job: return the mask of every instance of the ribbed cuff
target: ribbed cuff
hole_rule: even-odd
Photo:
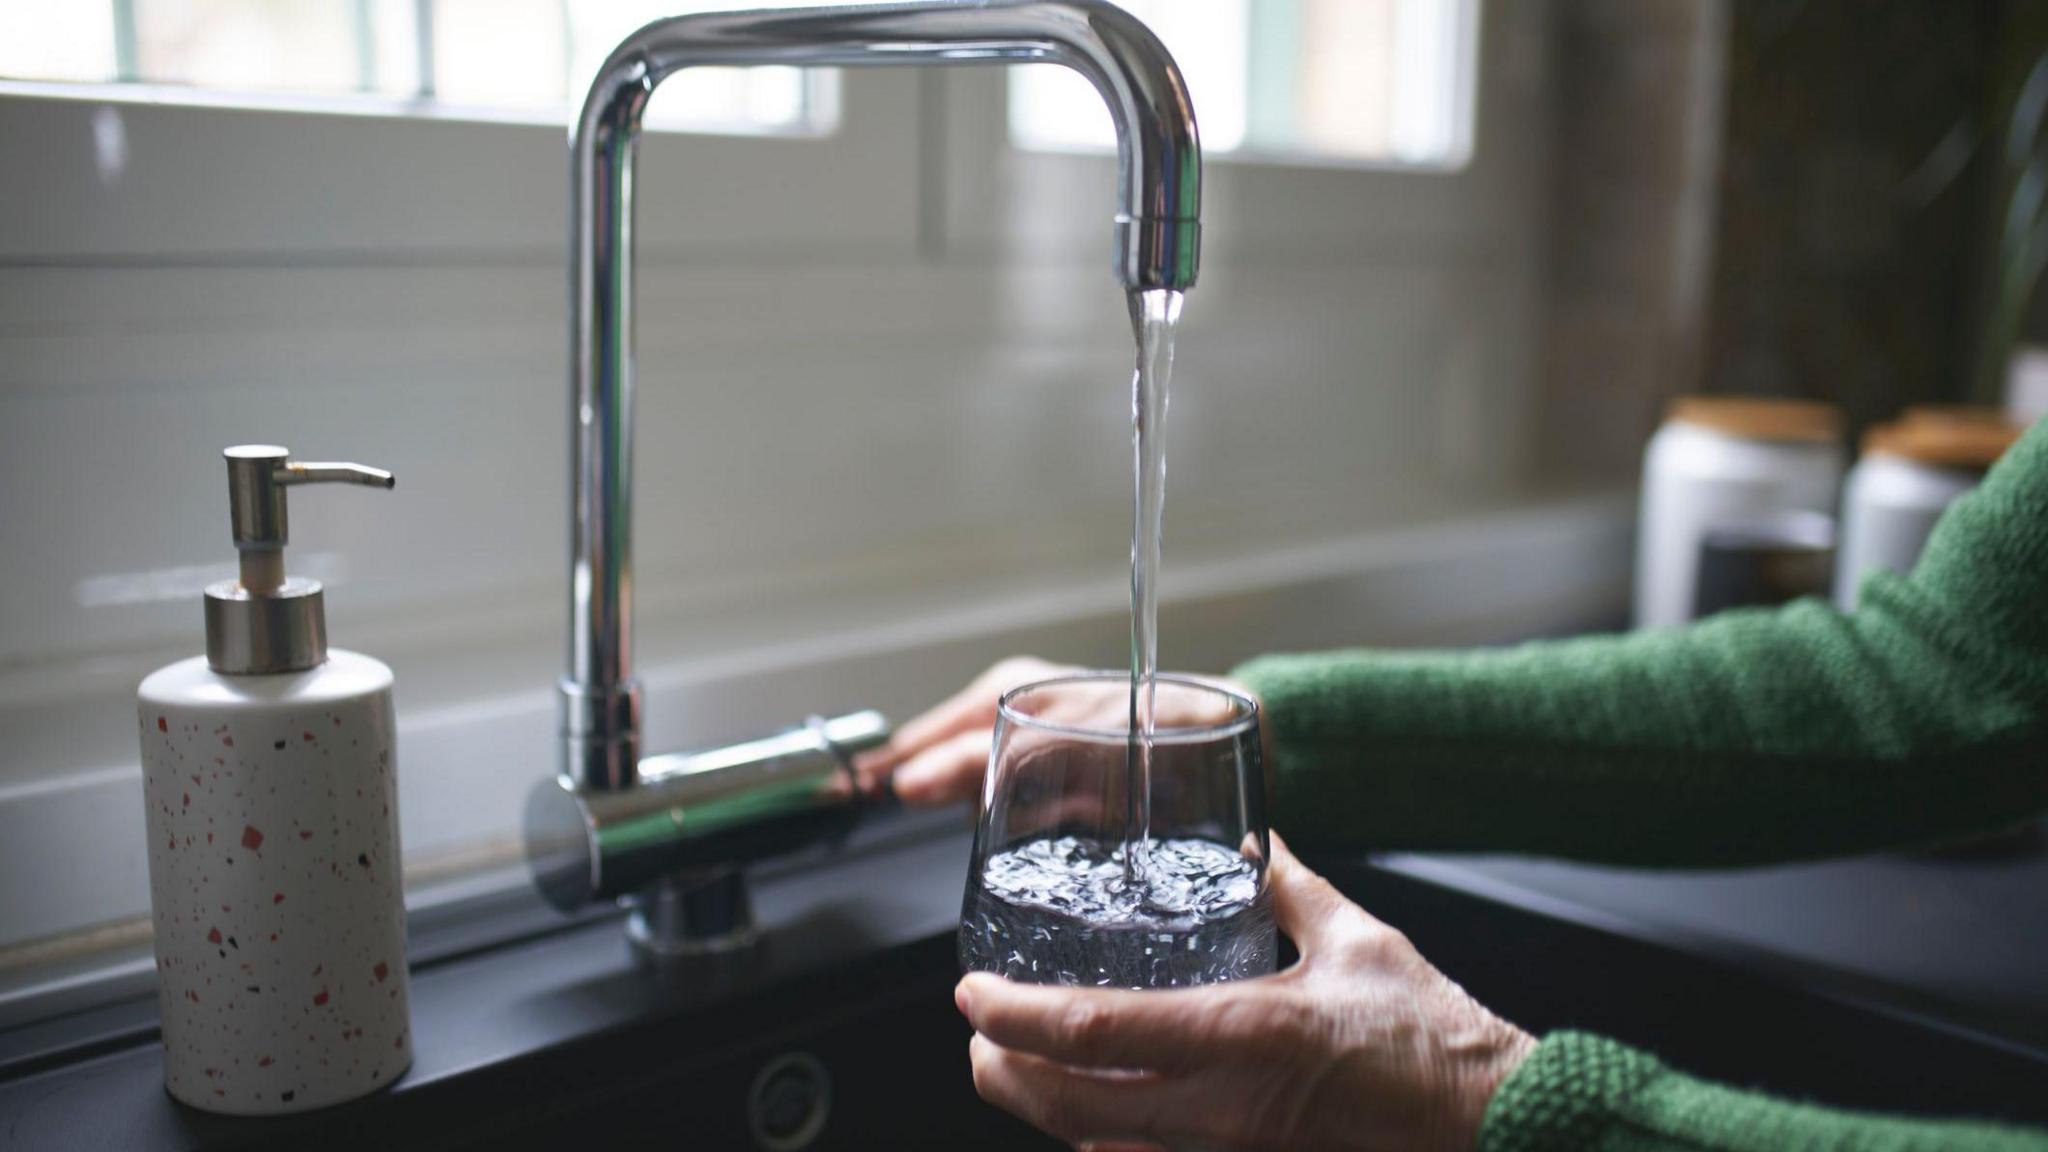
[[[1568,1031],[1550,1034],[1498,1088],[1484,1115],[1476,1152],[1572,1152],[1597,1147],[1599,1138],[1633,1097],[1666,1071],[1654,1057],[1602,1036]]]

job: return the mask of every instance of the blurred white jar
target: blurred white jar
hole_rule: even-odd
[[[1634,624],[1640,629],[1682,626],[1693,618],[1702,538],[1717,524],[1797,509],[1832,515],[1844,470],[1841,412],[1834,405],[1808,401],[1728,397],[1686,396],[1677,398],[1646,450],[1636,563]]]
[[[2018,437],[2021,430],[1995,410],[1928,406],[1909,410],[1900,421],[1870,428],[1863,439],[1863,454],[1846,480],[1834,591],[1835,602],[1845,611],[1855,610],[1861,579],[1874,569],[1909,575],[1941,514],[1958,498],[1974,488],[1991,465]]]

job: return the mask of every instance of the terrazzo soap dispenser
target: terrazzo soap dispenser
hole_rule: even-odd
[[[354,464],[293,462],[282,447],[248,444],[226,450],[232,528],[241,577],[205,589],[206,654],[162,668],[141,682],[138,694],[154,928],[167,1088],[176,1099],[213,1113],[262,1114],[303,1111],[363,1095],[400,1076],[411,1060],[398,835],[391,670],[377,659],[328,647],[320,582],[284,575],[288,487],[329,482],[392,488],[391,473]]]

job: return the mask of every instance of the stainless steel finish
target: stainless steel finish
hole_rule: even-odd
[[[317,581],[285,575],[283,551],[290,539],[286,486],[313,483],[349,483],[388,489],[396,485],[392,473],[356,464],[292,462],[283,446],[253,444],[233,446],[224,451],[228,471],[231,532],[240,560],[240,579],[213,584],[204,591],[208,665],[225,674],[266,674],[299,671],[317,666],[327,658],[323,587]]]
[[[759,942],[744,874],[735,868],[721,868],[706,873],[662,878],[639,895],[625,925],[629,940],[642,960],[656,967],[697,958],[743,952]]]
[[[279,549],[288,543],[288,511],[284,492],[274,481],[275,474],[287,463],[288,449],[280,446],[251,444],[230,447],[222,453],[227,462],[232,536],[238,551]]]
[[[573,128],[571,145],[570,330],[572,536],[569,669],[561,684],[564,774],[588,790],[630,790],[639,779],[641,690],[632,670],[631,578],[633,374],[633,157],[642,114],[655,87],[679,69],[701,65],[890,65],[1037,61],[1063,64],[1088,77],[1109,107],[1118,137],[1119,184],[1112,231],[1114,272],[1128,288],[1187,288],[1195,282],[1199,253],[1200,151],[1194,111],[1178,67],[1154,35],[1135,18],[1102,0],[990,0],[973,4],[928,3],[689,15],[653,22],[624,40],[601,67]]]
[[[223,452],[228,468],[232,536],[239,551],[282,549],[290,540],[285,487],[314,483],[345,483],[389,489],[396,485],[391,472],[352,463],[290,461],[287,448],[273,445],[250,444],[230,447]]]
[[[749,1134],[762,1152],[801,1152],[817,1142],[829,1123],[833,1102],[832,1076],[824,1063],[806,1051],[785,1051],[762,1065],[749,1086],[747,1104]]]
[[[273,477],[276,484],[286,486],[316,483],[340,483],[387,489],[395,487],[395,478],[390,471],[348,462],[289,462]]]
[[[318,581],[293,576],[272,592],[254,595],[236,581],[222,581],[205,589],[206,652],[210,668],[226,674],[266,674],[299,671],[319,666],[327,657],[323,589]]]
[[[772,736],[695,753],[650,757],[642,762],[633,788],[609,791],[580,788],[566,777],[536,785],[526,808],[526,851],[537,889],[554,906],[568,912],[593,901],[623,897],[677,875],[721,870],[791,851],[851,827],[857,798],[851,775],[851,757],[888,739],[889,724],[878,712],[866,711],[827,720],[819,718]],[[698,942],[723,935],[704,922],[709,912],[699,909],[688,934]],[[656,897],[673,901],[696,885],[686,883]],[[658,914],[680,929],[682,920],[666,911]]]

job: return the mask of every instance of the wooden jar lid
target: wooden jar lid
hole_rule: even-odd
[[[1776,442],[1805,443],[1834,443],[1843,436],[1843,415],[1837,406],[1825,402],[1789,399],[1724,396],[1686,395],[1674,398],[1667,414],[1670,420],[1746,438]]]
[[[1994,412],[1982,409],[1966,412],[1909,409],[1901,420],[1868,428],[1861,444],[1866,455],[1885,455],[1935,467],[1983,471],[1989,468],[2020,436],[2023,430]]]
[[[1926,403],[1906,406],[1899,419],[1903,423],[1934,423],[2009,426],[2011,421],[2003,410],[1990,406],[1944,403]]]

